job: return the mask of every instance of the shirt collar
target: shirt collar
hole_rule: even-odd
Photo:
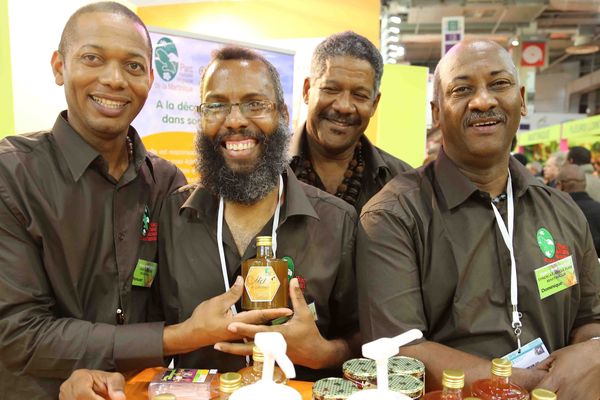
[[[59,114],[53,128],[52,133],[61,152],[75,181],[79,180],[85,171],[95,159],[101,156],[98,152],[83,139],[73,128],[69,123],[67,119],[67,111],[64,111]],[[148,166],[151,174],[154,180],[154,173],[152,165],[147,155],[147,151],[135,129],[130,126],[128,134],[132,141],[134,150],[134,161],[135,169],[137,172],[145,161]]]
[[[302,187],[302,183],[298,181],[294,174],[288,166],[283,174],[285,189],[284,206],[281,211],[280,225],[288,218],[295,215],[303,215],[319,219],[319,216],[307,197]],[[198,219],[215,219],[218,212],[218,205],[219,199],[202,186],[198,184],[189,197],[183,204],[178,212],[181,214],[186,210],[190,210],[195,212]]]
[[[461,204],[469,198],[473,193],[478,191],[477,186],[461,173],[452,160],[447,156],[442,147],[433,167],[435,172],[436,180],[449,209],[451,209]],[[512,157],[509,157],[509,169],[511,173],[513,188],[516,197],[520,197],[527,191],[530,186],[535,186],[543,188],[547,190],[546,186],[528,172],[522,164]]]
[[[368,167],[366,170],[373,172],[373,178],[377,177],[381,174],[391,175],[391,172],[375,146],[369,140],[366,135],[362,134],[360,139],[362,144],[362,148],[363,156]],[[307,154],[308,145],[307,140],[306,122],[296,129],[290,142],[289,153],[291,157],[300,156]]]

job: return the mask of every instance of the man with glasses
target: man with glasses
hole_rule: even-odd
[[[212,311],[219,319],[204,318],[210,326],[196,334],[206,341],[201,349],[184,345],[178,349],[177,367],[208,367],[226,371],[237,370],[245,366],[245,355],[251,354],[251,344],[231,343],[233,339],[252,338],[256,332],[270,330],[281,331],[288,343],[288,354],[294,363],[309,369],[299,369],[298,374],[303,379],[314,379],[331,373],[319,370],[336,367],[353,355],[358,331],[353,260],[356,214],[353,208],[341,200],[299,181],[287,166],[288,126],[289,119],[278,72],[264,57],[250,50],[237,47],[226,47],[216,52],[201,76],[201,120],[196,142],[200,182],[183,188],[169,197],[163,207],[159,245],[159,287],[167,324],[176,324],[192,315],[197,305],[221,294],[231,285],[238,297]],[[294,315],[282,325],[274,326],[227,322],[223,316],[231,317],[230,307],[238,300],[242,290],[240,270],[243,261],[256,256],[255,240],[256,236],[273,236],[277,258],[290,257],[294,266],[290,294]]]

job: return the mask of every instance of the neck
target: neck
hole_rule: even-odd
[[[124,134],[109,140],[103,140],[93,137],[81,136],[104,158],[108,165],[108,173],[118,181],[120,178],[127,169],[129,165],[129,150],[127,142],[127,133]]]
[[[278,185],[276,185],[272,191],[268,193],[265,197],[252,204],[244,204],[225,200],[224,205],[224,217],[233,236],[240,255],[243,255],[246,249],[252,240],[272,217],[275,211],[278,199]]]
[[[308,138],[309,158],[313,168],[320,178],[327,192],[332,194],[336,193],[338,187],[342,182],[346,171],[350,162],[353,158],[356,144],[355,144],[342,152],[337,154],[332,154],[328,152],[315,142],[307,134]]]
[[[489,193],[490,197],[495,198],[504,192],[506,188],[508,177],[508,163],[501,165],[497,165],[486,169],[474,168],[467,166],[457,166],[463,175],[464,175],[477,186],[479,190]]]

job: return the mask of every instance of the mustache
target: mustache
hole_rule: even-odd
[[[349,125],[359,125],[361,121],[360,117],[356,115],[347,114],[343,114],[331,109],[322,111],[319,115],[321,117],[319,118],[333,120]]]
[[[486,119],[494,119],[498,120],[503,123],[507,122],[507,117],[505,113],[500,110],[492,109],[485,112],[482,112],[474,110],[467,115],[465,119],[465,127],[469,126],[479,120]]]

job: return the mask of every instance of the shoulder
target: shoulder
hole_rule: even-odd
[[[413,167],[404,161],[390,154],[376,146],[374,146],[375,149],[379,154],[388,168],[389,168],[393,176],[397,175],[403,172],[413,170]]]
[[[405,214],[407,209],[407,205],[411,203],[415,205],[426,201],[425,197],[424,187],[430,187],[425,183],[426,179],[424,166],[418,169],[412,169],[398,174],[391,180],[376,194],[363,207],[361,215],[376,212],[385,212],[398,215]]]
[[[147,157],[152,166],[155,173],[162,177],[171,177],[179,175],[183,176],[183,174],[176,165],[169,161],[151,152],[147,152]]]
[[[50,135],[50,131],[42,131],[5,137],[4,139],[0,140],[0,161],[9,158],[14,155],[30,153],[40,148],[46,148],[46,146],[49,142],[48,139]]]
[[[311,185],[298,181],[298,183],[309,201],[316,211],[320,218],[332,216],[332,214],[342,218],[348,218],[355,222],[357,219],[357,214],[355,209],[349,204],[341,199]]]

